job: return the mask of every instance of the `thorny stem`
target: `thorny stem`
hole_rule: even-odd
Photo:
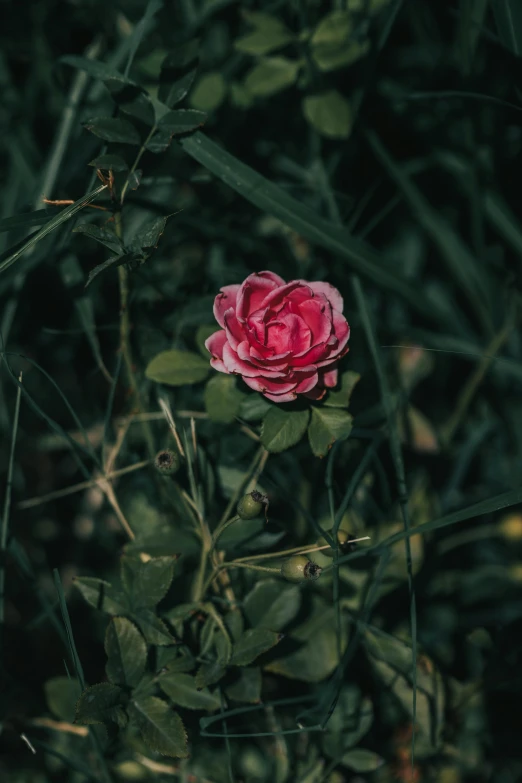
[[[131,327],[129,309],[129,277],[128,272],[124,265],[118,266],[120,295],[120,349],[122,353],[128,381],[138,414],[144,410],[134,371],[130,341],[130,333]],[[150,459],[154,459],[154,443],[150,427],[147,421],[142,420],[142,430]],[[123,242],[123,227],[121,209],[117,208],[114,215],[115,223],[115,232],[118,238]]]
[[[148,135],[139,150],[125,182],[122,188],[120,199],[120,209],[123,204],[125,197],[127,191],[130,183],[131,178],[137,168],[141,159],[143,155],[146,150],[146,146],[153,136],[157,130],[157,126],[153,125]]]

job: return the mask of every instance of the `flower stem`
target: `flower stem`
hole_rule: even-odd
[[[330,548],[329,544],[318,546],[313,545],[306,547],[303,546],[279,551],[274,553],[268,553],[240,558],[230,562],[229,565],[237,565],[241,563],[268,559],[276,559],[285,556],[297,554],[306,554],[317,551],[325,550]],[[351,540],[347,543],[356,543],[360,541],[369,540],[369,536],[364,536],[366,537]]]
[[[125,265],[118,266],[120,297],[120,349],[123,356],[127,377],[135,408],[137,413],[142,413],[144,409],[134,371],[130,339],[130,333],[131,329],[129,307],[129,275]],[[155,454],[153,438],[149,423],[142,419],[141,426],[150,459],[153,459]],[[118,238],[123,242],[123,226],[121,208],[117,208],[114,214],[115,226],[115,232]]]

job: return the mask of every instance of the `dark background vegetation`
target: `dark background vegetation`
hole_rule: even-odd
[[[104,752],[116,780],[298,781],[415,780],[516,782],[522,774],[520,700],[522,552],[520,477],[522,442],[520,303],[520,195],[522,16],[517,0],[345,2],[166,0],[142,33],[128,76],[155,95],[162,60],[187,40],[199,39],[199,69],[194,88],[182,106],[208,112],[202,133],[329,224],[333,235],[338,223],[364,243],[362,253],[338,250],[284,213],[276,195],[265,211],[257,208],[258,185],[235,187],[235,169],[224,178],[198,161],[177,137],[163,154],[144,153],[140,186],[128,192],[123,211],[124,229],[131,237],[150,216],[172,215],[152,257],[129,273],[133,360],[145,411],[158,414],[158,386],[144,378],[145,367],[158,352],[172,347],[198,352],[205,326],[212,330],[212,300],[221,286],[241,281],[250,273],[268,268],[288,279],[326,279],[340,289],[353,334],[343,368],[362,375],[350,404],[356,436],[336,445],[327,461],[313,457],[307,442],[270,457],[260,482],[270,497],[271,525],[257,552],[314,542],[311,521],[330,517],[325,470],[330,463],[336,509],[376,433],[384,434],[347,510],[355,533],[380,541],[403,527],[386,404],[391,402],[401,440],[412,524],[419,525],[464,509],[458,523],[412,539],[415,604],[413,609],[402,542],[373,597],[371,623],[386,633],[411,642],[412,621],[416,626],[421,662],[440,678],[442,706],[427,708],[418,693],[416,723],[435,741],[419,741],[419,757],[410,766],[413,684],[405,678],[401,692],[377,670],[368,649],[359,643],[340,679],[372,702],[374,718],[362,745],[384,761],[376,770],[351,767],[313,732],[274,738],[215,740],[199,737],[198,714],[182,712],[191,741],[192,758],[178,766],[149,751],[158,768],[144,766],[130,741],[114,739]],[[100,455],[110,387],[100,364],[113,376],[120,365],[120,295],[117,270],[111,267],[84,289],[87,276],[110,252],[71,228],[88,218],[102,225],[111,215],[86,209],[35,245],[0,274],[0,319],[4,353],[0,371],[0,498],[6,493],[18,374],[23,370],[23,390],[14,464],[5,569],[5,622],[2,628],[0,774],[5,781],[81,781],[87,778],[68,761],[78,757],[97,768],[83,739],[33,722],[53,715],[43,684],[71,669],[52,571],[59,571],[87,683],[105,680],[103,640],[107,618],[83,602],[71,582],[78,574],[114,579],[126,540],[113,509],[97,487],[49,499],[44,496],[97,476],[97,465],[82,452],[87,478],[63,432],[83,438],[61,395],[65,395]],[[60,60],[64,55],[89,55],[122,72],[129,58],[129,43],[146,3],[50,2],[5,4],[0,38],[0,204],[3,219],[46,208],[49,220],[58,212],[40,198],[77,200],[96,186],[92,162],[106,143],[81,126],[89,117],[114,116],[114,102],[100,81]],[[245,420],[224,424],[207,419],[203,383],[165,389],[182,431],[195,410],[199,441],[215,481],[209,492],[209,519],[216,523],[255,453],[256,445],[239,427]],[[296,38],[271,55],[302,61],[300,75],[282,89],[266,80],[253,89],[251,71],[265,55],[249,54],[236,44],[252,29],[245,11],[261,11],[281,21]],[[149,469],[121,477],[114,486],[130,526],[161,549],[165,519],[176,534],[178,519],[166,510]],[[368,51],[351,64],[321,71],[311,57],[313,31],[333,10],[353,13],[353,28],[343,46],[367,43]],[[263,700],[319,693],[321,685],[265,670]],[[304,100],[333,91],[349,106],[349,120],[339,126],[340,107],[314,127],[305,117]],[[197,559],[189,544],[167,602],[186,600]],[[148,458],[140,427],[133,424],[117,459],[120,468]],[[0,223],[1,264],[36,227]],[[362,558],[342,566],[341,598],[356,594],[349,570],[375,578],[376,562]],[[122,367],[111,410],[114,424],[135,405]],[[161,416],[150,423],[156,450],[172,444]],[[359,290],[368,309],[380,350],[372,358]],[[238,596],[252,590],[256,574],[234,576]],[[252,733],[268,730],[259,717],[239,718]],[[282,726],[296,728],[296,712],[281,710]],[[132,163],[138,149],[112,145]],[[377,380],[380,367],[389,381],[388,398]],[[330,581],[320,597],[332,604]],[[403,281],[407,296],[388,281]],[[35,741],[34,755],[21,735]],[[368,261],[387,273],[381,278]]]

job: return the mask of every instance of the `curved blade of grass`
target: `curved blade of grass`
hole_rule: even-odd
[[[25,387],[22,386],[14,373],[6,362],[8,372],[14,383],[22,389],[22,393],[31,409],[35,411],[48,425],[51,429],[65,439],[69,443],[72,448],[73,453],[83,474],[86,479],[90,479],[90,474],[83,462],[77,453],[78,449],[82,451],[92,459],[92,453],[80,443],[76,441],[56,422],[47,415],[33,399]],[[97,456],[95,462],[98,462]]]
[[[522,6],[518,0],[492,0],[492,9],[500,40],[507,49],[517,56],[522,56]]]
[[[21,255],[35,245],[63,223],[67,221],[82,209],[93,201],[102,191],[106,189],[107,185],[101,185],[65,209],[45,224],[43,228],[33,234],[6,259],[0,265],[0,273],[3,272],[19,259]]]
[[[52,216],[51,210],[41,209],[30,212],[20,214],[0,220],[0,232],[6,232],[18,228],[22,228],[34,225],[41,225],[47,223]]]
[[[129,53],[123,77],[127,78],[136,53],[143,38],[152,28],[154,17],[163,6],[163,0],[149,0],[143,16],[135,26],[129,41]]]
[[[493,328],[488,305],[488,284],[473,256],[449,224],[431,206],[420,190],[403,170],[393,160],[376,134],[368,131],[367,137],[376,155],[397,185],[418,221],[437,247],[449,271],[466,294],[476,313],[480,323],[491,332]]]
[[[377,375],[383,407],[385,411],[388,424],[391,454],[394,465],[400,507],[404,526],[407,570],[410,605],[410,622],[412,642],[412,692],[413,696],[412,713],[412,722],[413,728],[411,758],[413,767],[414,761],[416,714],[417,684],[416,680],[417,666],[417,624],[415,591],[413,581],[412,559],[410,539],[409,535],[411,526],[408,507],[408,496],[400,436],[398,431],[396,417],[396,410],[386,374],[382,361],[371,316],[361,284],[358,278],[353,275],[352,282],[356,300]]]
[[[61,398],[79,430],[82,434],[85,442],[85,446],[73,440],[60,428],[69,441],[80,447],[95,463],[100,470],[102,469],[101,463],[94,449],[90,443],[87,432],[71,404],[56,382],[49,373],[35,361],[24,355],[13,352],[5,351],[7,352],[0,352],[0,355],[11,356],[16,356],[23,359],[36,368],[51,384]],[[6,361],[6,365],[11,375],[13,374]],[[45,420],[49,422],[50,421],[47,417]],[[26,393],[25,388],[22,392]]]
[[[436,306],[415,287],[398,275],[393,273],[383,265],[381,257],[366,244],[354,238],[349,231],[329,220],[322,218],[313,210],[296,200],[281,188],[229,153],[202,133],[198,131],[190,136],[180,140],[180,144],[189,155],[260,209],[274,215],[305,238],[327,249],[346,262],[356,272],[366,277],[375,284],[402,297],[416,311],[438,322],[446,323],[446,315],[437,310]]]
[[[522,488],[517,488],[479,502],[458,511],[419,525],[407,531],[401,531],[376,544],[346,555],[339,559],[338,563],[342,564],[371,554],[376,555],[398,542],[409,538],[414,535],[424,535],[469,519],[498,511],[522,503]],[[327,571],[333,566],[328,566],[322,570]]]
[[[14,465],[14,456],[18,429],[22,384],[22,374],[20,374],[20,385],[17,391],[12,427],[11,444],[9,456],[7,476],[0,530],[0,636],[3,635],[4,617],[5,568],[5,557],[7,545],[11,500],[12,481]],[[2,649],[2,645],[0,642],[0,653]]]

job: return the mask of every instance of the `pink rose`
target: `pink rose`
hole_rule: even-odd
[[[337,385],[337,363],[349,350],[347,344],[350,334],[350,328],[343,314],[343,300],[338,290],[327,282],[311,282],[297,280],[287,283],[273,272],[263,271],[249,275],[243,283],[223,287],[214,302],[214,315],[222,329],[211,335],[205,342],[206,349],[212,354],[211,364],[213,368],[223,373],[240,375],[246,384],[274,402],[290,402],[300,394],[313,399],[321,399],[328,389]]]

